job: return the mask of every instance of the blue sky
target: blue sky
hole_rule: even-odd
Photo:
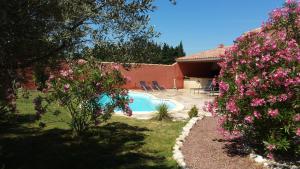
[[[177,5],[173,5],[167,0],[156,0],[155,4],[159,8],[151,14],[151,23],[161,35],[156,41],[161,42],[165,42],[172,45],[178,45],[182,39],[184,47],[187,55],[199,52],[200,51],[215,48],[220,44],[231,45],[235,39],[243,33],[260,26],[262,22],[267,20],[269,12],[278,7],[281,7],[285,0],[177,0]]]

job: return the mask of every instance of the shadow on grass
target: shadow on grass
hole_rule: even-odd
[[[146,128],[141,128],[136,126],[132,126],[125,123],[115,122],[113,123],[109,123],[103,126],[92,129],[81,141],[73,138],[70,130],[57,129],[45,130],[41,130],[34,128],[28,128],[21,125],[9,126],[5,129],[1,129],[0,138],[0,168],[3,169],[61,169],[125,169],[152,169],[156,168],[163,169],[169,169],[169,167],[164,164],[165,157],[153,156],[146,153],[140,152],[139,149],[144,143],[145,136],[144,132],[149,130]],[[9,131],[4,134],[3,131]]]

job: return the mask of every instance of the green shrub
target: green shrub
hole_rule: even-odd
[[[171,118],[168,111],[168,106],[164,103],[161,104],[156,107],[157,113],[157,114],[154,119],[158,120],[159,121],[166,120],[170,120]]]
[[[197,117],[198,115],[198,108],[194,105],[190,110],[188,113],[188,114],[190,118]]]

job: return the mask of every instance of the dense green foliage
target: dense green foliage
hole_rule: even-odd
[[[197,117],[198,115],[198,109],[195,104],[189,111],[188,114],[190,118]]]
[[[155,43],[154,41],[150,41],[145,39],[135,39],[131,41],[124,44],[118,44],[105,42],[97,44],[93,48],[89,49],[85,49],[85,53],[89,53],[102,61],[113,62],[127,62],[142,63],[165,64],[172,64],[176,62],[175,59],[178,57],[186,56],[183,48],[182,41],[178,46],[174,47],[167,44],[166,43],[162,44]]]
[[[153,168],[166,169],[177,169],[177,162],[172,158],[172,147],[174,146],[176,137],[178,137],[185,122],[178,121],[176,122],[164,122],[139,120],[132,118],[114,116],[108,121],[93,128],[80,141],[72,136],[72,131],[69,125],[71,118],[66,109],[58,104],[54,104],[50,107],[49,113],[45,114],[40,121],[34,122],[35,114],[34,106],[32,104],[34,98],[40,94],[44,98],[44,93],[33,91],[29,91],[29,99],[25,99],[21,97],[21,93],[19,93],[17,101],[17,106],[20,113],[14,118],[5,124],[5,131],[1,126],[5,123],[0,122],[0,143],[1,147],[0,152],[0,168],[5,169],[71,169],[134,169],[148,169]],[[40,122],[47,124],[43,129],[38,126]],[[60,114],[55,113],[58,109]]]

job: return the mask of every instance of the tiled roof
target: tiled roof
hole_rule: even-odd
[[[259,33],[263,30],[262,29],[261,27],[257,28],[256,28],[244,33],[242,36],[244,36],[250,33]]]
[[[225,53],[226,49],[230,48],[232,46],[225,46],[221,45],[217,48],[213,49],[204,51],[188,56],[180,57],[175,60],[178,62],[203,62],[216,61],[221,60],[221,58],[220,56]],[[262,31],[262,28],[256,28],[244,33],[242,36],[244,36],[252,32],[254,33],[258,33]]]
[[[225,50],[231,46],[224,47],[222,46],[214,49],[213,49],[200,52],[189,56],[181,57],[177,58],[176,61],[179,62],[191,62],[196,61],[194,62],[216,61],[221,60],[221,58],[220,56],[225,53]]]

